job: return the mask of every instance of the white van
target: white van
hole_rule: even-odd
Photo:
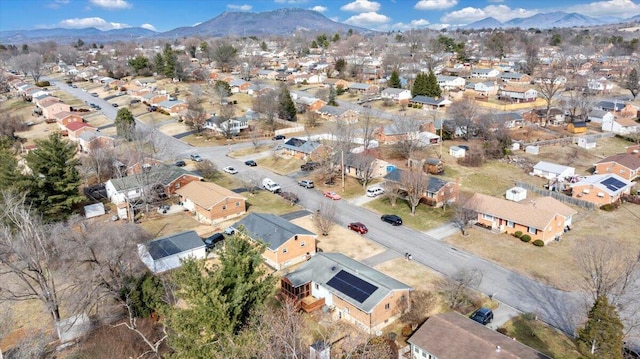
[[[376,197],[376,196],[384,194],[384,189],[383,189],[379,187],[372,187],[368,189],[367,188],[366,195],[369,197]]]
[[[268,178],[264,178],[262,184],[263,188],[273,193],[277,193],[281,191],[281,188],[279,184],[272,180]]]

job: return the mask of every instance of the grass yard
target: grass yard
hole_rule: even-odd
[[[284,158],[273,155],[259,159],[259,166],[267,168],[276,173],[282,175],[286,175],[292,172],[300,171],[300,166],[305,162],[301,160],[296,158]]]
[[[574,359],[581,358],[580,354],[577,350],[575,342],[563,333],[536,320],[530,320],[521,315],[508,322],[503,326],[507,331],[507,335],[522,343],[539,351],[553,358],[560,359]]]
[[[417,207],[415,216],[410,215],[410,207],[407,201],[399,198],[396,207],[391,206],[389,199],[383,197],[369,202],[364,205],[367,208],[371,209],[380,214],[395,214],[399,216],[403,219],[403,224],[420,231],[423,231],[434,228],[447,222],[451,219],[452,212],[448,207],[445,211],[441,208],[434,208],[421,204]]]
[[[232,147],[232,152],[229,153],[229,157],[236,158],[242,157],[255,154],[258,153],[267,151],[271,151],[273,149],[273,145],[262,144],[264,145],[260,145],[256,148],[255,146],[246,147],[234,151]]]
[[[211,226],[202,224],[195,220],[193,216],[188,212],[184,212],[167,215],[162,215],[152,211],[144,216],[144,218],[140,220],[140,225],[152,234],[154,238],[165,236],[189,230],[195,230],[199,233],[203,231],[207,228],[211,228]]]
[[[145,113],[137,116],[139,120],[151,125],[154,124],[166,121],[171,119],[171,116],[165,115],[158,112],[149,112],[145,110]]]
[[[240,194],[247,197],[247,206],[248,212],[265,213],[280,215],[297,211],[302,209],[300,206],[292,204],[278,195],[264,190],[260,190],[253,194],[245,192]]]
[[[195,133],[182,138],[181,140],[195,147],[204,147],[225,145],[228,143],[233,143],[232,140],[228,140],[225,138],[221,138],[213,136],[207,135],[203,132],[201,133]]]

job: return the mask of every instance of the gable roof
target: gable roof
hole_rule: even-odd
[[[440,98],[438,99],[431,97],[420,95],[419,95],[412,98],[411,102],[419,103],[431,105],[444,105],[449,104],[452,102],[451,101],[445,98]]]
[[[272,250],[276,250],[285,243],[296,235],[300,234],[311,235],[315,235],[314,233],[307,230],[288,221],[277,215],[262,213],[252,213],[232,226],[239,229],[239,226],[243,226],[250,238],[254,240],[260,240],[264,241],[268,248]]]
[[[566,171],[567,170],[571,170],[575,171],[575,168],[558,164],[548,162],[544,161],[540,161],[532,168],[535,170],[539,170],[555,174],[560,174]]]
[[[479,358],[493,358],[550,359],[549,357],[507,336],[490,329],[460,314],[452,312],[433,315],[408,339],[409,343],[426,351],[440,359]]]
[[[70,131],[76,131],[82,128],[87,127],[91,129],[95,129],[95,127],[91,126],[86,123],[82,122],[72,122],[64,126]]]
[[[382,90],[382,93],[391,94],[399,94],[410,91],[406,89],[397,88],[393,88],[389,87],[390,88],[384,88],[386,89]]]
[[[465,203],[464,207],[475,211],[481,214],[485,214],[501,218],[521,225],[543,230],[549,225],[556,215],[556,213],[549,210],[543,206],[536,205],[536,201],[530,201],[525,204],[494,197],[478,193],[476,193]]]
[[[427,186],[425,190],[431,193],[437,193],[441,189],[446,186],[449,182],[429,175],[423,174],[423,176],[427,177],[428,181]],[[396,168],[383,177],[387,180],[400,183],[402,179],[402,175],[404,172],[404,170]]]
[[[616,163],[625,167],[633,170],[640,169],[640,155],[631,153],[619,153],[621,154],[616,154],[605,158],[597,162],[596,164],[612,163]]]
[[[635,184],[615,174],[601,174],[597,175],[588,176],[576,183],[572,185],[572,187],[585,186],[594,187],[610,195],[611,196],[615,196],[623,192]]]
[[[414,290],[411,287],[341,253],[328,253],[318,252],[311,259],[296,270],[284,276],[295,288],[310,282],[313,282],[329,288],[332,294],[351,304],[367,313],[371,312],[375,307],[379,303],[393,291],[402,290]],[[350,286],[349,283],[357,283],[363,285],[364,292]],[[356,293],[352,292],[354,288]]]
[[[195,231],[186,231],[156,239],[147,243],[147,248],[149,253],[154,260],[156,260],[174,255],[183,252],[197,248],[204,247],[204,243]]]
[[[306,154],[309,154],[313,152],[322,145],[317,142],[309,141],[298,138],[291,138],[285,142],[282,146],[283,148],[288,149],[299,152],[302,152]]]
[[[246,200],[246,198],[241,196],[230,190],[220,186],[214,183],[208,182],[193,181],[175,191],[180,195],[190,200],[199,206],[208,210],[217,204],[230,198]]]
[[[164,186],[168,186],[174,181],[184,175],[196,177],[201,179],[202,177],[176,166],[161,165],[151,167],[150,172],[152,173],[142,173],[109,180],[117,191],[121,192],[127,190],[134,189],[150,185],[161,184]]]

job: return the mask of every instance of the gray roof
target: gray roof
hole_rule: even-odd
[[[351,83],[349,86],[350,89],[366,90],[370,88],[371,86],[372,85],[361,83]]]
[[[615,174],[610,174],[604,174],[594,175],[588,176],[576,183],[571,185],[574,186],[590,185],[604,192],[605,192],[611,196],[615,196],[626,191],[626,190],[635,184]]]
[[[315,234],[276,215],[263,213],[252,213],[232,226],[239,229],[239,226],[243,226],[250,238],[254,240],[263,240],[269,249],[274,250],[278,248],[296,235],[302,234],[309,235],[315,235]]]
[[[567,170],[571,170],[575,171],[575,168],[558,164],[548,162],[544,161],[540,161],[532,168],[535,170],[539,170],[555,174],[561,174]]]
[[[334,116],[340,116],[344,113],[350,109],[343,107],[339,107],[328,105],[324,105],[315,112],[317,112],[321,114],[326,114]]]
[[[204,243],[195,231],[187,231],[170,235],[153,240],[147,243],[147,248],[149,253],[154,260],[156,260],[174,255],[183,252],[202,247],[204,247]]]
[[[400,88],[384,88],[386,89],[382,90],[383,93],[394,94],[400,94],[408,90]]]
[[[297,138],[291,138],[282,145],[282,148],[289,149],[294,151],[301,152],[307,154],[312,154],[315,150],[321,146],[321,144],[317,142],[309,141]]]
[[[411,102],[419,103],[431,105],[438,105],[445,101],[447,99],[443,98],[435,99],[436,98],[420,95],[416,96],[411,99]]]
[[[596,110],[591,110],[588,115],[591,118],[602,118],[607,114],[610,112],[600,109],[594,109]]]
[[[426,192],[437,193],[441,189],[447,185],[448,181],[438,178],[424,174],[422,175],[428,178]],[[391,172],[384,176],[384,179],[394,182],[401,183],[404,170],[396,168]]]
[[[121,192],[127,190],[143,187],[147,185],[162,184],[163,186],[167,186],[180,177],[184,175],[188,175],[200,177],[200,176],[176,166],[162,165],[159,166],[151,167],[150,173],[146,173],[127,176],[110,180],[117,191]]]
[[[332,294],[346,301],[369,314],[375,307],[379,303],[393,291],[402,290],[411,290],[413,289],[409,286],[345,255],[340,253],[323,253],[321,252],[314,255],[309,261],[305,263],[297,270],[288,274],[285,276],[291,283],[295,287],[311,282],[313,282],[329,288]],[[344,293],[328,284],[340,272],[345,272],[360,279],[377,288],[362,302],[357,301],[346,293]]]

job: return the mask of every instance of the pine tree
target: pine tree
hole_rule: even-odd
[[[83,200],[79,190],[81,180],[78,170],[79,160],[75,158],[76,148],[74,144],[63,139],[59,133],[53,133],[47,139],[36,141],[37,148],[26,155],[27,163],[32,172],[25,183],[28,198],[32,205],[40,211],[46,221],[56,221],[68,218],[73,212],[75,206]]]
[[[423,96],[427,96],[428,90],[427,79],[427,75],[423,73],[421,73],[416,76],[412,89],[412,95],[413,97],[421,95]]]
[[[14,154],[9,144],[9,140],[5,141],[0,141],[1,142],[7,142],[5,143],[0,143],[0,190],[4,190],[12,188],[19,184],[19,179],[22,177],[18,170],[18,163]]]
[[[200,358],[223,357],[219,354],[224,354],[226,339],[238,335],[250,322],[253,313],[263,307],[265,301],[272,293],[275,283],[275,278],[266,273],[261,254],[265,246],[255,244],[243,238],[243,232],[225,239],[225,247],[220,253],[220,264],[211,266],[200,260],[190,259],[183,262],[182,266],[174,275],[173,280],[179,287],[176,295],[185,305],[166,308],[166,316],[170,330],[169,344],[181,358]]]
[[[164,65],[162,72],[166,77],[171,78],[175,77],[176,67],[176,63],[177,61],[176,56],[169,44],[165,44],[163,53]]]
[[[439,85],[438,84],[436,75],[431,70],[427,76],[426,82],[427,90],[427,96],[436,98],[441,96],[442,95],[442,91]]]
[[[336,89],[334,86],[330,86],[327,104],[331,106],[338,106],[336,99],[337,94]]]
[[[281,88],[281,92],[278,96],[278,101],[279,105],[278,114],[279,117],[288,121],[296,121],[297,110],[295,104],[292,99],[289,91],[287,87],[283,85]]]
[[[159,74],[163,73],[165,64],[162,54],[158,53],[157,53],[154,59],[154,67],[155,71]]]
[[[401,82],[398,71],[394,69],[391,74],[389,79],[388,84],[390,88],[401,88]]]
[[[114,122],[117,131],[117,135],[131,141],[134,138],[136,125],[135,120],[132,114],[128,108],[122,108],[118,110],[116,118]]]
[[[634,100],[640,91],[640,78],[639,76],[636,68],[633,68],[630,72],[626,80],[623,85],[624,88],[630,91],[632,95]]]
[[[614,306],[610,305],[606,296],[599,296],[588,314],[588,319],[584,327],[578,331],[578,337],[577,341],[580,352],[588,358],[599,358],[622,359],[623,339],[624,335],[623,331],[624,327]]]

